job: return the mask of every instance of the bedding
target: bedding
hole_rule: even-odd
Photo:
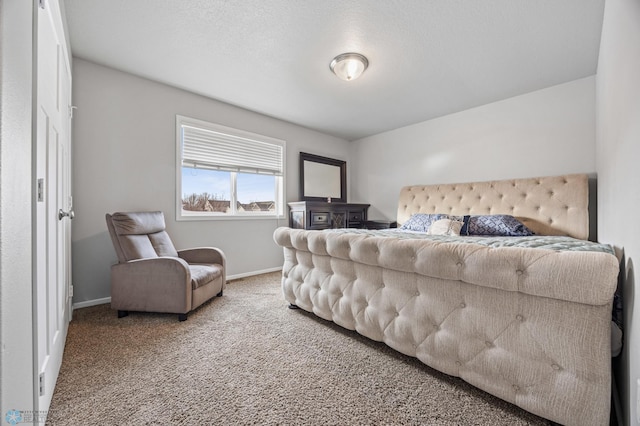
[[[438,220],[448,218],[448,215],[439,213],[435,214],[424,214],[419,213],[411,215],[408,221],[403,224],[399,229],[403,230],[422,232],[427,232],[432,224]]]
[[[359,229],[342,229],[327,229],[325,232],[340,235],[351,234],[383,238],[428,240],[434,242],[458,244],[476,244],[492,248],[503,247],[534,248],[546,249],[556,251],[589,251],[607,253],[615,256],[614,249],[609,245],[563,236],[537,236],[519,237],[497,236],[472,236],[450,235],[434,235],[427,233],[394,229],[375,230]]]
[[[464,223],[461,221],[453,219],[439,219],[432,224],[428,229],[427,234],[432,235],[448,235],[459,236]]]
[[[397,230],[344,230],[310,231],[278,228],[273,235],[284,251],[282,288],[287,302],[391,347],[445,373],[462,378],[473,385],[533,413],[559,423],[571,425],[607,424],[609,419],[611,379],[611,311],[619,265],[609,246],[588,241],[587,178],[584,174],[555,177],[447,185],[412,186],[401,189],[398,207],[398,223],[406,223],[415,213],[457,215],[511,214],[536,235],[521,237],[432,235],[421,232]]]
[[[533,234],[527,227],[511,215],[479,215],[475,216],[465,216],[466,227],[464,235],[487,235],[510,236],[529,236]]]
[[[424,232],[437,235],[442,233],[439,231],[434,233],[431,229],[433,225],[446,223],[448,226],[452,222],[442,222],[447,221],[460,222],[460,229],[456,229],[458,235],[485,235],[508,236],[526,236],[535,235],[528,228],[517,219],[510,215],[469,215],[459,216],[440,213],[436,214],[424,214],[418,213],[412,215],[406,223],[401,226],[401,230]]]

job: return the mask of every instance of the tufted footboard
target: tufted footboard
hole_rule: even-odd
[[[610,403],[610,330],[611,306],[618,270],[617,259],[610,254],[590,252],[560,252],[538,249],[484,247],[473,244],[454,244],[280,228],[274,232],[274,239],[284,250],[282,288],[287,301],[301,308],[418,359],[427,365],[450,375],[459,377],[475,386],[537,415],[566,425],[608,424]]]

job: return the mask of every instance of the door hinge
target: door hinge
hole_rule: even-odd
[[[44,180],[43,178],[39,178],[37,181],[37,202],[43,202],[44,200]]]
[[[47,0],[38,0],[38,4],[41,9],[45,9],[45,1]]]
[[[43,371],[39,376],[39,396],[43,396],[45,392],[45,374]]]
[[[74,114],[74,110],[78,108],[77,106],[69,105],[69,118],[73,118]]]

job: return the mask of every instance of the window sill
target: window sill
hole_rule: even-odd
[[[179,212],[176,217],[176,221],[214,221],[245,220],[284,220],[286,219],[285,215],[268,214],[246,215],[222,215],[201,214],[195,213],[186,215],[181,212]]]

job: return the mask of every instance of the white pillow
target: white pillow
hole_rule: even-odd
[[[427,234],[432,235],[440,235],[459,236],[464,222],[450,219],[439,219],[431,224],[428,230]]]

